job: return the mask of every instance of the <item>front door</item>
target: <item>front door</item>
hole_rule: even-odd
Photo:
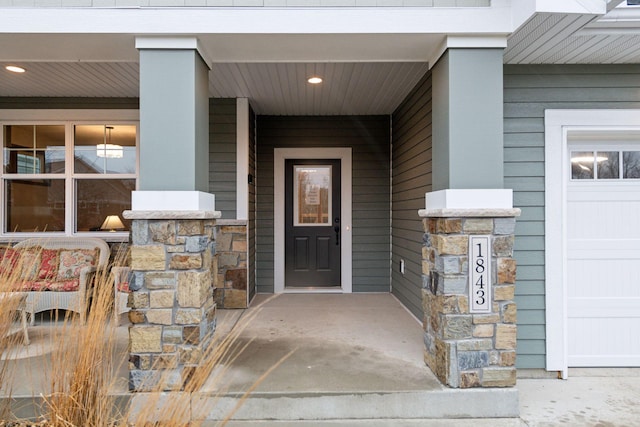
[[[341,209],[341,165],[339,159],[305,160],[288,159],[285,163],[285,284],[286,288],[315,287],[341,287],[341,223],[340,213]]]

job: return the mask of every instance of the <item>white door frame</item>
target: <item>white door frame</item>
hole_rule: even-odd
[[[568,143],[568,133],[584,131],[640,131],[640,110],[545,110],[545,300],[546,322],[546,371],[560,371],[563,379],[568,377],[567,312],[567,236],[566,232],[567,210],[567,186],[569,174]]]
[[[285,190],[285,159],[341,159],[341,165],[341,293],[352,293],[352,193],[352,148],[331,147],[329,148],[274,148],[274,293],[295,292],[334,292],[336,290],[317,288],[311,290],[299,289],[285,289],[285,208],[284,204]]]

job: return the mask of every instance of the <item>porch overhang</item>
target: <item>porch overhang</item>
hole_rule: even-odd
[[[505,48],[504,63],[626,63],[640,61],[640,50],[628,40],[634,37],[638,9],[617,7],[623,0],[569,0],[561,2],[549,0],[493,0],[490,7],[123,7],[104,8],[82,7],[3,8],[0,17],[0,65],[18,64],[30,70],[18,79],[3,73],[0,97],[58,97],[137,98],[139,94],[139,56],[136,47],[136,37],[183,37],[197,40],[199,52],[212,68],[209,77],[209,97],[248,98],[257,114],[316,115],[391,114],[424,73],[433,66],[448,48]],[[318,98],[306,85],[306,78],[312,73],[324,73],[336,93],[348,94],[349,103],[332,103]],[[607,49],[601,49],[603,38],[607,38]]]

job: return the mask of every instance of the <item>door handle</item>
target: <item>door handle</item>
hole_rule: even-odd
[[[335,225],[334,227],[334,231],[336,234],[336,245],[340,245],[340,219],[339,217],[335,217],[334,220]]]

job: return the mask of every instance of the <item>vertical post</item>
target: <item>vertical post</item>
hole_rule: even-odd
[[[140,169],[139,190],[209,191],[209,133],[208,66],[200,52],[197,39],[192,37],[138,37],[136,43],[140,58]]]
[[[515,220],[521,211],[511,208],[511,190],[447,190],[427,194],[427,208],[419,213],[424,218],[423,287],[425,362],[443,384],[456,388],[487,387],[510,387],[516,384],[516,305],[514,300],[516,268],[513,252]]]
[[[135,211],[125,211],[124,217],[132,220],[131,267],[135,277],[130,283],[131,290],[129,318],[132,324],[129,330],[129,383],[131,391],[164,391],[184,389],[194,368],[198,366],[212,338],[215,327],[216,305],[213,298],[213,257],[215,253],[215,215],[207,212]]]
[[[432,149],[433,161],[432,186],[434,190],[461,189],[503,188],[503,48],[454,48],[448,50],[432,68],[433,94],[433,144]]]

